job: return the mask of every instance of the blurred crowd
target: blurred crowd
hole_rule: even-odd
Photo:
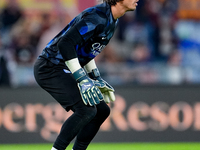
[[[96,59],[97,65],[99,66],[103,76],[113,84],[142,83],[171,83],[175,84],[188,83],[200,83],[199,71],[200,61],[200,18],[181,18],[177,11],[180,7],[180,0],[140,0],[136,11],[128,13],[119,19],[119,26],[113,38],[110,43],[105,49]],[[17,0],[7,0],[6,5],[0,11],[0,85],[16,86],[21,85],[34,85],[35,83],[32,73],[32,67],[35,60],[49,41],[74,17],[56,1],[55,8],[52,12],[41,11],[33,16],[28,15],[20,6]]]

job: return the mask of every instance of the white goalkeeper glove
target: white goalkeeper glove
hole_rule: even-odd
[[[72,73],[77,82],[78,87],[83,101],[85,105],[89,105],[88,104],[91,106],[99,104],[102,99],[103,101],[103,96],[99,88],[95,86],[94,81],[87,76],[86,73],[83,68],[82,69],[77,58],[75,58],[70,60],[69,60],[65,62],[68,67]]]
[[[101,77],[98,69],[96,68],[91,71],[93,72],[88,73],[89,77],[94,80],[95,80],[94,84],[99,88],[104,98],[104,100],[106,103],[110,103],[111,101],[113,102],[115,101],[114,88],[104,80]]]

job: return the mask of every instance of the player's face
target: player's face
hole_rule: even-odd
[[[140,0],[123,0],[122,3],[123,6],[124,4],[124,8],[125,7],[127,11],[134,11],[136,8],[138,4],[136,3]]]

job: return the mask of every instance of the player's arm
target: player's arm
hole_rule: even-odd
[[[83,42],[83,39],[76,27],[74,26],[62,37],[58,43],[58,47],[62,56],[65,61],[65,63],[69,69],[72,73],[78,84],[78,88],[79,88],[82,99],[85,105],[89,104],[90,105],[92,106],[97,104],[100,103],[101,100],[103,100],[103,97],[99,89],[95,86],[93,81],[87,76],[85,71],[84,70],[81,66],[77,57],[77,52],[76,54],[75,46]]]
[[[114,88],[104,80],[101,78],[100,73],[98,69],[94,60],[93,58],[89,63],[84,66],[84,67],[88,74],[90,78],[95,80],[95,84],[100,90],[103,95],[104,99],[104,100],[106,103],[110,103],[110,101],[115,101]]]

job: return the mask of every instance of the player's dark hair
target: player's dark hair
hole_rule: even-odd
[[[124,1],[122,0],[103,0],[103,2],[106,2],[110,5],[116,5],[117,2]]]

